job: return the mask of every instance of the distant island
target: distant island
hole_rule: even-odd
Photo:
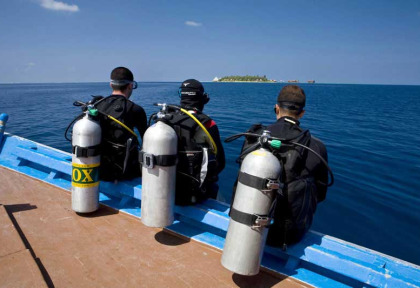
[[[271,80],[266,77],[266,75],[262,76],[253,76],[247,75],[245,76],[225,76],[221,78],[215,77],[213,80],[213,82],[271,82],[269,83],[278,82],[275,80]]]

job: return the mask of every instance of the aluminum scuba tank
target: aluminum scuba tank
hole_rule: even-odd
[[[75,212],[82,213],[88,213],[96,211],[99,206],[99,174],[100,158],[101,128],[99,123],[95,120],[98,110],[89,108],[82,119],[78,120],[73,127],[72,138],[72,145],[73,149],[72,160],[72,208]]]
[[[0,145],[1,145],[3,137],[4,132],[5,130],[6,124],[8,120],[8,114],[4,113],[3,113],[1,114],[0,115]]]
[[[279,187],[279,180],[281,173],[281,166],[279,161],[267,148],[261,148],[248,154],[243,161],[240,169],[236,191],[233,203],[230,212],[230,220],[222,256],[221,262],[224,267],[235,273],[243,275],[256,275],[259,271],[268,230],[266,226],[270,224],[271,220],[271,212],[275,207],[276,194]],[[265,137],[269,136],[269,132],[265,130],[261,137]]]
[[[142,164],[142,185],[141,208],[141,220],[146,226],[155,227],[164,227],[172,224],[174,220],[174,213],[176,174],[177,148],[178,140],[177,135],[173,128],[161,121],[159,121],[147,129],[144,135],[142,151],[140,153],[140,161]]]

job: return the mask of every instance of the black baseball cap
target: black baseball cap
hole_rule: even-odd
[[[188,107],[194,107],[203,111],[204,105],[208,103],[210,99],[208,95],[205,91],[203,86],[199,80],[193,79],[188,79],[183,82],[179,88],[179,95],[181,99],[181,105]]]
[[[286,109],[296,111],[300,113],[303,109],[305,107],[306,101],[306,97],[305,93],[303,89],[296,85],[288,85],[284,87],[283,87],[278,96],[277,101],[278,105],[283,108]]]
[[[192,79],[188,79],[183,82],[180,87],[180,95],[181,97],[186,96],[197,96],[201,98],[203,96],[204,92],[204,88],[202,84],[198,80]]]

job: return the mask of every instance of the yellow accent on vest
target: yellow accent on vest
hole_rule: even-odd
[[[105,115],[109,118],[114,121],[120,125],[128,131],[137,138],[137,136],[133,130],[132,130],[127,126],[123,123],[112,116],[111,115],[103,114]]]

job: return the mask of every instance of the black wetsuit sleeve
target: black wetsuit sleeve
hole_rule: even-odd
[[[138,130],[141,137],[143,139],[144,134],[147,128],[147,118],[146,114],[144,110],[141,106],[136,105],[133,107],[134,121],[134,127]]]
[[[216,172],[220,173],[225,167],[225,154],[223,146],[221,142],[220,135],[217,125],[214,125],[209,128],[208,129],[209,134],[211,135],[216,145],[217,149],[217,155],[216,157],[218,165],[218,171]]]
[[[316,181],[317,189],[317,198],[318,202],[319,202],[323,201],[326,197],[328,180],[328,170],[326,166],[318,159],[312,158],[318,163],[315,167],[313,172],[314,177]],[[328,163],[328,158],[327,151],[325,146],[322,142],[315,138],[316,139],[311,139],[311,148],[318,152]]]

